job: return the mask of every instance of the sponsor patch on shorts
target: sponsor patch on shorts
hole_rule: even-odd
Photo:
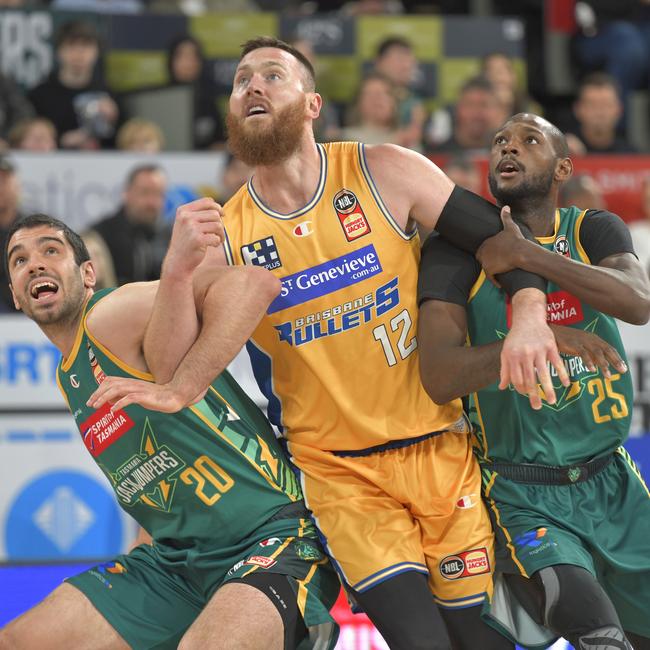
[[[479,548],[466,551],[445,557],[440,563],[439,568],[441,575],[448,580],[453,580],[470,577],[491,572],[488,555],[486,548]]]
[[[245,565],[251,565],[258,566],[262,568],[267,569],[273,566],[277,563],[275,559],[268,557],[255,555],[257,556],[252,556],[245,561]]]

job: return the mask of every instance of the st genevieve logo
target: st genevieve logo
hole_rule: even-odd
[[[346,189],[342,189],[334,196],[333,205],[346,238],[349,243],[371,232],[371,229],[367,219],[354,193]]]

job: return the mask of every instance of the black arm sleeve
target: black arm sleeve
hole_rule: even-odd
[[[473,256],[455,247],[434,232],[428,237],[423,246],[418,281],[418,306],[425,301],[434,299],[466,306],[471,289],[480,273],[481,267]]]
[[[435,230],[457,247],[474,254],[484,240],[496,234],[502,230],[499,208],[481,197],[456,185],[440,215]],[[541,277],[519,269],[515,269],[498,277],[500,284],[511,296],[520,289],[529,287],[538,288],[545,293],[547,282]],[[536,241],[529,229],[517,221],[515,215],[513,215],[525,237],[532,241]]]
[[[602,210],[588,210],[580,226],[579,238],[583,248],[593,265],[598,265],[600,261],[611,255],[628,252],[635,254],[631,235],[624,221],[618,215]]]

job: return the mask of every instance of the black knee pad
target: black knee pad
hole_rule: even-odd
[[[594,650],[627,649],[625,638],[619,618],[611,601],[602,587],[586,569],[571,565],[558,565],[543,569],[536,574],[536,579],[541,582],[544,592],[544,623],[553,631],[570,640],[576,648]]]

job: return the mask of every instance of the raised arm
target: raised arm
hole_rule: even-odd
[[[499,378],[500,359],[504,341],[498,341],[478,346],[466,347],[467,327],[466,306],[471,289],[480,271],[476,261],[468,255],[455,249],[441,238],[433,238],[425,243],[421,266],[418,293],[420,308],[418,320],[418,335],[421,380],[426,391],[435,402],[441,404],[485,388]],[[609,376],[609,365],[613,366],[620,372],[627,370],[615,349],[596,335],[569,327],[551,326],[560,350],[566,354],[579,355],[590,369],[600,367],[605,375]],[[530,398],[532,408],[539,409],[542,404],[540,394],[536,389],[536,395]],[[548,385],[542,385],[547,402],[554,403],[556,397],[548,389]]]
[[[600,311],[633,324],[644,324],[650,319],[650,281],[638,259],[632,254],[633,248],[628,229],[619,217],[610,213],[600,213],[591,217],[597,221],[588,222],[586,216],[581,228],[581,239],[587,253],[595,264],[588,264],[563,256],[532,243],[523,238],[519,229],[508,213],[503,211],[504,231],[481,247],[478,256],[486,272],[491,275],[516,266],[541,275]]]
[[[162,267],[160,283],[146,331],[144,343],[144,354],[153,375],[158,383],[166,383],[171,379],[180,362],[197,338],[200,327],[200,316],[209,283],[204,275],[197,277],[196,270],[203,261],[208,249],[219,247],[223,237],[223,226],[221,222],[222,207],[210,198],[202,198],[178,208],[169,248]]]
[[[402,229],[408,230],[414,221],[429,229],[435,229],[455,246],[474,254],[483,241],[501,230],[498,208],[481,197],[458,187],[433,163],[417,153],[392,145],[365,147],[368,168],[388,210]],[[501,367],[501,386],[513,385],[515,389],[536,401],[537,379],[553,393],[548,363],[554,366],[562,383],[568,384],[569,379],[558,352],[554,338],[546,321],[545,280],[533,274],[511,269],[509,273],[500,278],[502,285],[513,297],[513,324],[502,350]]]

